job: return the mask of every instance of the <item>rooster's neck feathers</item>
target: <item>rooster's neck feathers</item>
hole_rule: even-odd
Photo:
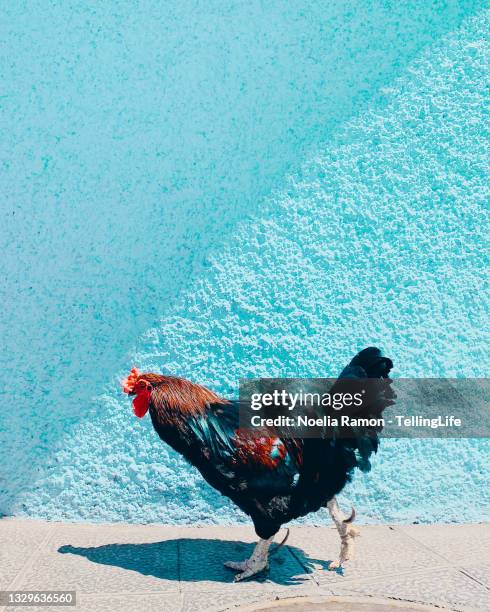
[[[179,413],[181,415],[195,416],[204,414],[208,404],[220,403],[225,404],[229,402],[212,391],[202,386],[181,378],[173,376],[165,376],[151,373],[147,373],[141,376],[153,387],[151,395],[152,404],[157,414],[167,418],[171,414]]]

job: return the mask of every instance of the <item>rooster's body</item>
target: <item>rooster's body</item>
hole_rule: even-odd
[[[211,486],[232,500],[240,509],[251,517],[257,534],[261,540],[250,560],[244,563],[230,563],[229,567],[242,571],[241,578],[255,574],[267,560],[268,544],[283,524],[324,507],[328,508],[340,532],[345,531],[341,559],[347,555],[349,525],[340,512],[334,498],[351,479],[355,468],[369,469],[369,456],[377,450],[378,440],[377,431],[369,427],[352,430],[347,435],[302,439],[267,437],[253,437],[253,432],[239,429],[239,404],[220,397],[211,391],[184,379],[150,373],[141,374],[134,368],[125,383],[124,391],[135,395],[134,412],[141,417],[149,410],[152,422],[158,435],[197,469]],[[379,349],[369,348],[360,352],[343,371],[337,384],[344,378],[377,378],[383,380],[378,394],[359,416],[379,416],[385,407],[393,403],[393,395],[388,377],[392,364],[391,360],[381,356]]]

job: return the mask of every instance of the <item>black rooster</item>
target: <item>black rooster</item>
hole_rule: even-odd
[[[240,562],[226,562],[226,566],[238,572],[236,581],[247,578],[263,570],[268,565],[268,551],[274,536],[283,524],[324,507],[328,509],[341,538],[341,548],[338,562],[330,564],[330,569],[339,567],[353,555],[353,541],[359,532],[352,524],[355,512],[347,519],[340,509],[335,497],[351,479],[355,468],[366,471],[370,468],[369,457],[377,448],[379,427],[357,427],[329,437],[297,439],[272,437],[256,437],[238,428],[238,402],[224,399],[208,389],[181,378],[153,373],[141,373],[135,367],[123,382],[124,392],[135,396],[133,403],[135,415],[141,418],[149,411],[154,428],[159,436],[198,470],[210,485],[229,498],[252,519],[259,541],[250,559]],[[388,375],[393,365],[390,359],[383,357],[379,349],[371,347],[360,352],[343,371],[334,387],[340,385],[348,379],[379,379],[379,388],[368,405],[364,407],[358,417],[380,416],[383,410],[395,402]]]

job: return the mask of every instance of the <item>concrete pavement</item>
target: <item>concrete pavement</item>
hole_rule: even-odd
[[[259,579],[237,584],[233,583],[233,573],[223,567],[225,560],[240,560],[249,556],[256,538],[250,526],[221,526],[181,527],[150,525],[52,523],[8,518],[0,520],[0,590],[75,590],[77,594],[77,610],[91,611],[214,611],[234,609],[291,611],[338,610],[356,612],[420,609],[420,603],[455,610],[490,610],[490,524],[457,525],[361,526],[361,536],[357,541],[357,557],[342,573],[327,571],[328,563],[338,555],[339,539],[335,529],[324,527],[292,527],[287,545],[271,558],[270,572]],[[75,609],[68,607],[10,607],[1,610],[24,612]]]

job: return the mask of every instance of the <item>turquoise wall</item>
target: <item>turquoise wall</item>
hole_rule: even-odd
[[[2,302],[0,513],[64,520],[189,522],[243,520],[243,516],[204,483],[197,473],[158,440],[148,420],[137,421],[117,382],[133,365],[186,376],[224,393],[235,394],[239,376],[334,376],[360,347],[377,343],[395,360],[395,376],[485,376],[488,372],[488,194],[488,143],[484,120],[490,18],[485,2],[368,1],[309,2],[41,2],[10,3],[1,8],[0,104],[2,119],[0,192],[4,220]],[[403,441],[385,440],[369,476],[358,476],[342,498],[366,521],[472,521],[490,519],[489,441]]]

